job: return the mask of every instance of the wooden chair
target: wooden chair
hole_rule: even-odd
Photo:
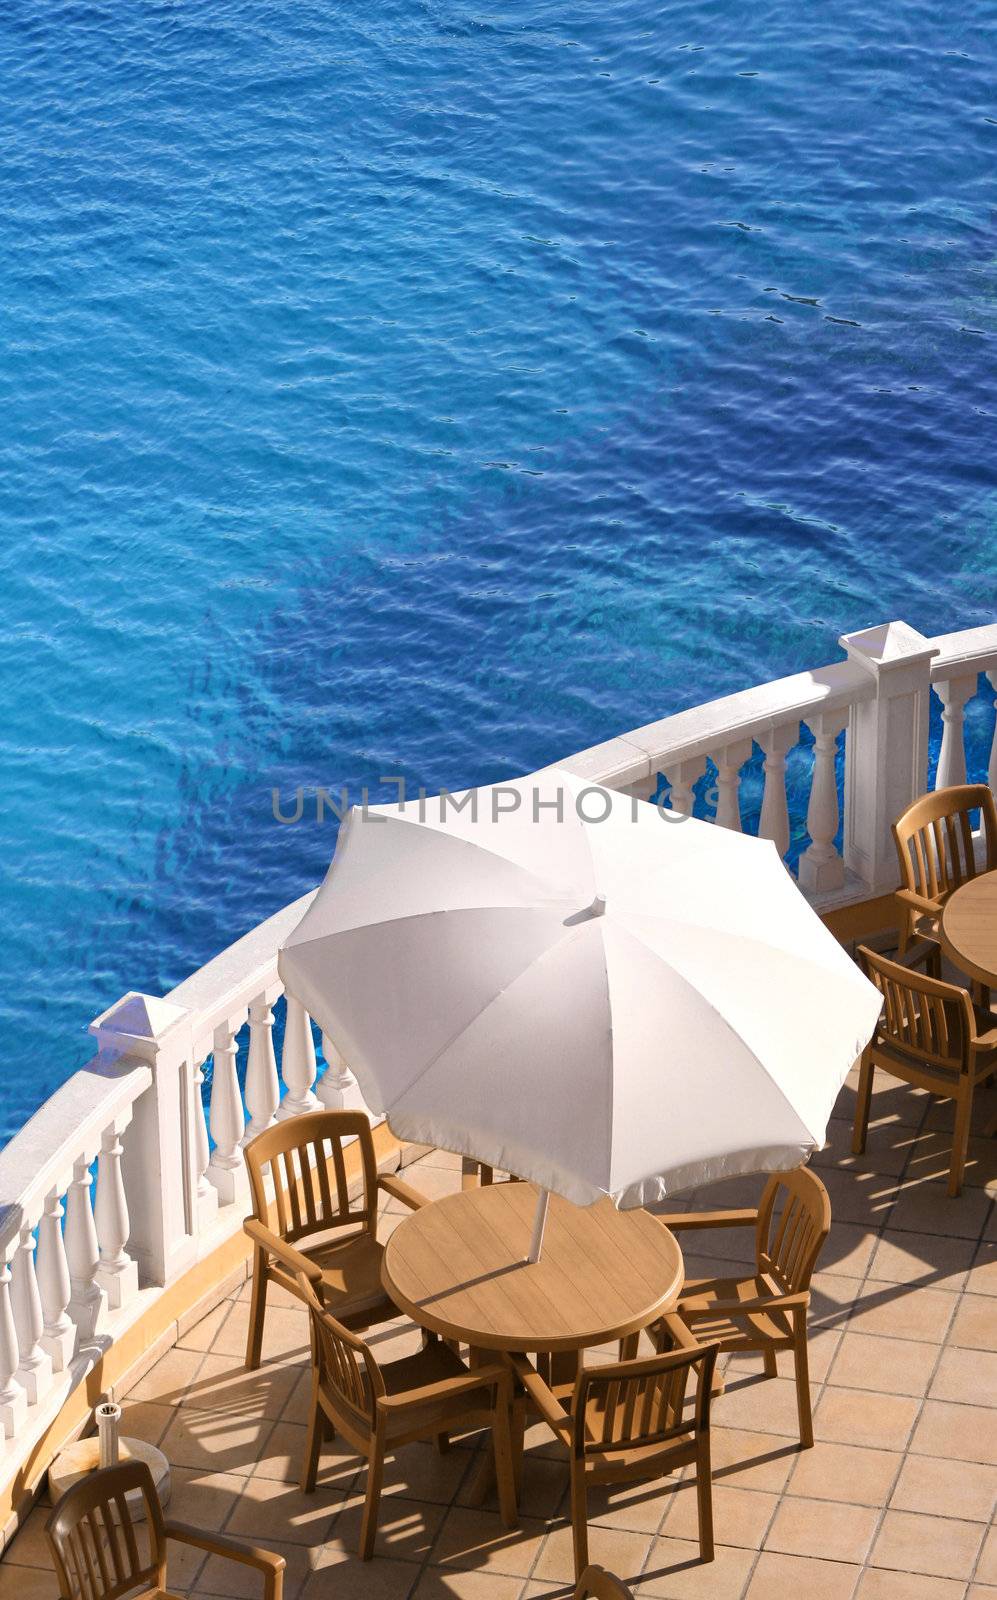
[[[67,1490],[48,1517],[46,1532],[54,1562],[61,1600],[116,1600],[119,1596],[180,1600],[165,1588],[167,1562],[166,1541],[174,1540],[253,1568],[263,1576],[263,1600],[283,1600],[284,1557],[217,1533],[207,1533],[178,1522],[165,1520],[149,1466],[139,1460],[128,1460],[89,1474]],[[137,1526],[127,1497],[137,1493],[144,1503],[145,1524]],[[239,1592],[251,1593],[248,1581]]]
[[[619,1578],[597,1565],[589,1565],[582,1574],[574,1592],[573,1600],[634,1600],[632,1591]]]
[[[662,1477],[688,1464],[695,1464],[701,1558],[705,1563],[714,1559],[710,1454],[709,1410],[716,1345],[693,1347],[579,1370],[573,1385],[548,1385],[524,1355],[506,1357],[525,1392],[525,1399],[568,1447],[571,1479],[571,1508],[576,1582],[588,1568],[587,1492],[589,1485],[608,1485]],[[524,1401],[518,1402],[515,1447],[517,1471],[521,1460]],[[697,1380],[691,1411],[687,1409],[688,1378],[695,1368]],[[601,1591],[608,1595],[626,1594],[626,1590],[609,1588]]]
[[[367,1344],[323,1309],[304,1276],[299,1287],[311,1313],[313,1382],[309,1425],[301,1477],[302,1492],[313,1492],[324,1433],[340,1432],[369,1463],[360,1541],[360,1558],[370,1560],[374,1548],[385,1456],[404,1444],[418,1440],[443,1440],[452,1432],[491,1427],[501,1512],[506,1528],[518,1525],[510,1428],[512,1380],[506,1365],[497,1363],[468,1368],[448,1345],[431,1338],[418,1353],[380,1365]]]
[[[248,1370],[260,1365],[268,1285],[273,1280],[300,1298],[298,1275],[302,1273],[346,1326],[363,1328],[399,1315],[380,1283],[383,1246],[377,1241],[378,1193],[384,1191],[416,1210],[427,1200],[394,1176],[379,1175],[369,1120],[362,1112],[321,1110],[287,1119],[257,1136],[244,1148],[254,1213],[243,1225],[255,1246],[246,1364]],[[345,1140],[355,1138],[361,1159],[361,1188],[355,1199],[351,1199],[344,1149]],[[267,1195],[266,1173],[272,1179],[273,1199]]]
[[[967,990],[860,947],[857,952],[864,971],[883,996],[884,1004],[875,1032],[862,1057],[853,1131],[853,1150],[857,1155],[865,1150],[875,1067],[880,1066],[896,1077],[956,1102],[955,1126],[947,1193],[956,1198],[961,1192],[971,1125],[973,1098],[976,1087],[997,1071],[997,1017],[974,1005]]]
[[[776,1353],[781,1349],[793,1350],[801,1446],[813,1447],[807,1340],[807,1321],[812,1273],[831,1226],[831,1206],[823,1182],[807,1166],[769,1176],[758,1208],[661,1216],[661,1220],[672,1230],[743,1226],[756,1227],[754,1275],[687,1279],[674,1312],[661,1319],[650,1332],[661,1348],[684,1342],[687,1332],[716,1344],[720,1351],[763,1351],[766,1376],[777,1375]]]
[[[899,860],[901,887],[895,892],[902,911],[899,944],[901,957],[914,939],[937,939],[938,919],[951,892],[979,872],[997,869],[997,807],[988,784],[953,786],[930,793],[915,801],[892,826]],[[977,868],[969,812],[979,808],[985,844],[985,863]]]

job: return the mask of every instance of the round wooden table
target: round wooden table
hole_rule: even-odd
[[[971,977],[990,987],[997,987],[997,872],[989,872],[969,880],[953,892],[947,901],[941,914],[939,931],[942,948],[951,961]]]
[[[674,1304],[683,1286],[684,1268],[680,1246],[665,1225],[645,1210],[619,1212],[609,1199],[582,1209],[552,1194],[540,1261],[527,1262],[537,1195],[534,1184],[503,1182],[450,1195],[413,1213],[401,1223],[386,1244],[381,1277],[389,1296],[420,1325],[479,1350],[576,1352],[642,1329]]]

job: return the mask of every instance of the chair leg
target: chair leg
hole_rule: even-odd
[[[619,1361],[634,1360],[638,1356],[640,1331],[623,1337],[619,1342]]]
[[[309,1423],[306,1438],[300,1482],[300,1488],[303,1493],[312,1493],[315,1488],[317,1472],[323,1437],[323,1427],[324,1415],[318,1399],[317,1388],[313,1384],[313,1389]]]
[[[700,1557],[703,1562],[712,1562],[715,1556],[713,1528],[712,1481],[709,1436],[708,1431],[700,1436],[697,1458],[696,1480]]]
[[[514,1400],[511,1413],[510,1441],[513,1466],[514,1486],[517,1504],[521,1493],[526,1417],[526,1397],[521,1395]]]
[[[960,1084],[956,1100],[955,1127],[948,1185],[948,1193],[950,1197],[957,1197],[961,1194],[970,1134],[973,1094],[972,1083]]]
[[[253,1280],[249,1313],[246,1364],[247,1370],[256,1370],[260,1367],[269,1276],[266,1253],[258,1245],[254,1250]]]
[[[450,1436],[448,1431],[444,1431],[437,1435],[435,1441],[437,1454],[441,1456],[448,1454],[451,1447],[451,1443]]]
[[[874,1070],[874,1064],[868,1048],[861,1057],[860,1076],[857,1093],[853,1133],[852,1150],[855,1155],[864,1153],[866,1146]]]
[[[500,1396],[492,1419],[492,1439],[499,1504],[504,1526],[510,1529],[518,1527],[517,1489],[512,1437],[510,1426],[510,1406],[506,1398]]]
[[[582,1573],[588,1565],[587,1510],[587,1499],[583,1467],[572,1458],[571,1467],[571,1511],[575,1573],[575,1582],[579,1581]]]
[[[764,1372],[766,1377],[772,1378],[778,1375],[777,1357],[774,1348],[770,1347],[766,1347],[763,1351],[763,1356]]]
[[[798,1323],[795,1333],[794,1347],[795,1377],[801,1446],[805,1448],[812,1448],[814,1443],[812,1420],[806,1322]]]
[[[369,1463],[365,1499],[360,1538],[360,1556],[365,1562],[373,1557],[377,1528],[381,1490],[383,1479],[385,1444],[383,1437],[379,1432],[375,1437]]]

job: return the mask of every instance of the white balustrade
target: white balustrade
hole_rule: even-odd
[[[19,1359],[15,1377],[25,1390],[29,1403],[37,1403],[50,1388],[52,1376],[52,1361],[42,1344],[43,1316],[35,1265],[35,1241],[33,1228],[27,1224],[21,1229],[17,1248],[12,1259],[11,1301],[19,1351]]]
[[[192,1125],[193,1159],[195,1178],[195,1203],[197,1227],[201,1229],[207,1226],[217,1212],[220,1192],[209,1179],[210,1144],[204,1106],[203,1087],[205,1081],[204,1060],[192,1063],[191,1121]]]
[[[821,892],[840,888],[844,882],[844,862],[835,845],[840,819],[837,785],[836,762],[838,736],[847,726],[847,714],[839,711],[811,717],[811,730],[814,735],[814,761],[807,821],[811,843],[799,861],[799,883],[806,890]]]
[[[274,1016],[268,994],[263,994],[249,1003],[249,1029],[250,1035],[247,1061],[245,1098],[251,1119],[244,1142],[249,1141],[273,1125],[280,1099],[279,1084],[273,1041]]]
[[[662,770],[670,786],[669,799],[669,808],[685,816],[692,816],[694,801],[694,785],[704,773],[706,764],[705,755],[665,765]]]
[[[316,1092],[322,1106],[328,1109],[366,1110],[355,1076],[328,1036],[323,1033],[322,1044],[323,1054],[327,1063],[325,1071],[318,1081]]]
[[[714,758],[717,769],[717,799],[715,823],[733,831],[743,831],[739,799],[741,769],[752,755],[752,741],[746,738],[725,746],[717,752]]]
[[[105,1290],[97,1280],[100,1254],[91,1198],[91,1156],[84,1154],[74,1163],[73,1177],[66,1194],[65,1246],[70,1272],[71,1292],[69,1312],[78,1329],[81,1345],[90,1342],[101,1329],[105,1315],[107,1299]]]
[[[995,721],[994,733],[992,737],[988,768],[987,780],[992,791],[997,795],[997,721]],[[997,670],[992,670],[987,672],[986,676],[992,690],[997,690]],[[997,698],[994,702],[995,711],[997,711]]]
[[[98,1165],[94,1221],[99,1250],[99,1262],[95,1275],[96,1283],[106,1292],[108,1308],[116,1311],[138,1291],[138,1266],[125,1249],[129,1235],[129,1214],[121,1168],[122,1143],[120,1135],[130,1119],[130,1112],[102,1132]]]
[[[782,857],[788,852],[790,841],[790,829],[786,785],[786,755],[799,741],[799,723],[795,722],[760,731],[758,741],[764,753],[764,789],[759,825],[759,835],[772,841]]]
[[[43,1316],[43,1330],[40,1343],[49,1356],[54,1373],[67,1369],[74,1355],[76,1340],[76,1328],[68,1312],[72,1290],[61,1221],[64,1209],[57,1189],[53,1189],[46,1197],[38,1231],[37,1276]]]
[[[11,1299],[11,1273],[8,1256],[0,1257],[0,1425],[6,1438],[10,1439],[16,1434],[25,1419],[27,1404],[26,1392],[15,1377],[20,1360],[17,1334]]]
[[[942,704],[942,738],[934,788],[938,789],[966,783],[966,763],[964,717],[966,703],[977,693],[978,681],[975,674],[936,681],[933,686]]]
[[[282,1119],[316,1110],[320,1103],[312,1091],[317,1071],[315,1047],[310,1018],[299,1000],[288,994],[286,998],[285,1026],[281,1062],[281,1073],[287,1092],[277,1112],[277,1118]]]
[[[212,1087],[210,1105],[210,1130],[215,1143],[208,1167],[208,1177],[217,1189],[220,1203],[232,1204],[241,1192],[245,1169],[241,1146],[245,1128],[244,1113],[236,1066],[237,1051],[236,1034],[242,1018],[234,1026],[230,1021],[222,1024],[214,1030]]]

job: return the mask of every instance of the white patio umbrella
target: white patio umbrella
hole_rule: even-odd
[[[452,1150],[521,1176],[584,1206],[608,1193],[622,1209],[652,1203],[679,1189],[740,1173],[791,1168],[821,1143],[839,1087],[873,1030],[881,999],[812,911],[769,842],[657,809],[551,769],[516,783],[348,815],[326,880],[279,955],[280,975],[352,1067],[369,1108],[386,1115],[396,1136]]]

